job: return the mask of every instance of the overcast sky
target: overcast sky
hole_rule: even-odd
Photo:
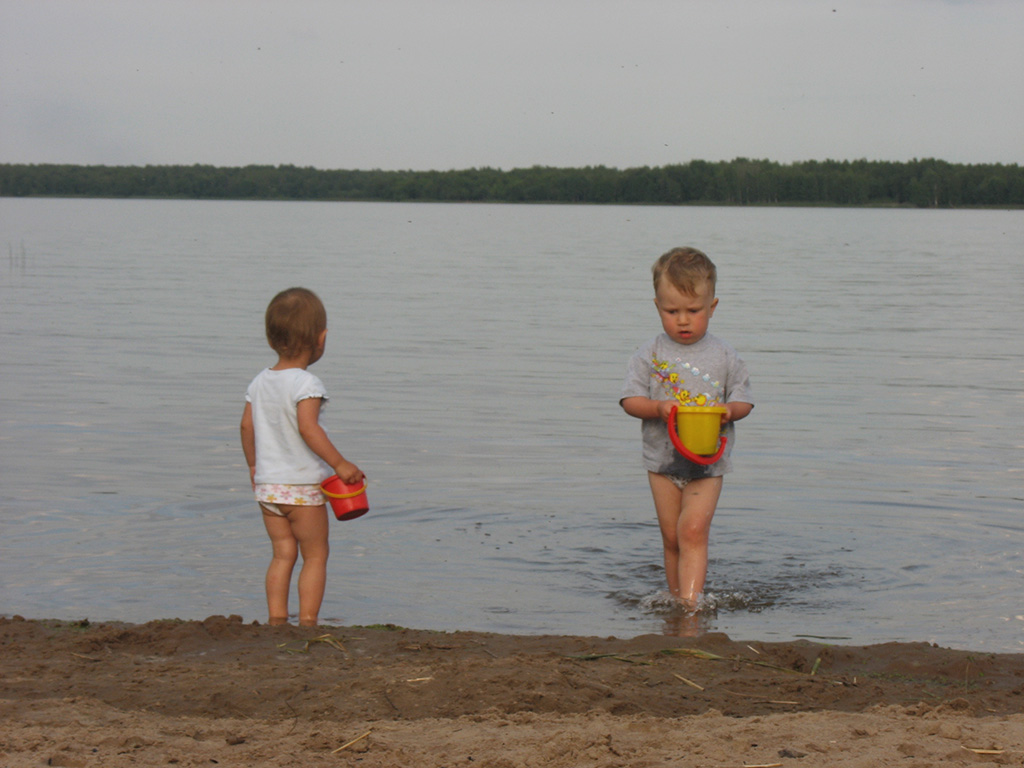
[[[321,168],[396,169],[605,165],[619,168],[747,157],[789,162],[811,159],[907,160],[931,156],[959,163],[1024,163],[1024,2],[1017,0],[215,0],[0,0],[0,163],[295,165]]]

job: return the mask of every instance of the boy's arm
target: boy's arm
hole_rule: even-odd
[[[741,402],[730,402],[725,405],[728,413],[723,415],[722,422],[725,423],[737,421],[746,417],[753,410],[753,404]]]
[[[321,398],[307,398],[299,401],[297,408],[298,429],[303,439],[312,451],[333,468],[343,482],[348,483],[358,482],[364,476],[357,466],[345,459],[333,444],[319,423],[318,418],[321,405]]]
[[[249,469],[251,482],[254,484],[254,478],[256,467],[256,459],[254,430],[251,403],[247,402],[244,409],[240,427],[241,439],[243,452]]]
[[[667,422],[670,417],[672,407],[677,404],[672,400],[654,400],[639,396],[621,399],[620,404],[627,414],[642,419],[661,419]],[[725,405],[727,412],[721,416],[723,424],[739,420],[746,417],[753,408],[753,404],[740,402],[732,402]]]
[[[660,419],[667,422],[670,416],[671,410],[675,402],[671,400],[655,400],[640,396],[634,396],[621,399],[619,404],[627,414],[642,419]]]

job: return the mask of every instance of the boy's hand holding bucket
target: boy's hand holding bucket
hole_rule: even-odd
[[[668,430],[670,438],[676,450],[689,460],[702,465],[709,465],[718,461],[724,453],[728,439],[720,433],[723,420],[728,414],[728,409],[721,406],[686,406],[681,408],[673,404],[668,421]]]

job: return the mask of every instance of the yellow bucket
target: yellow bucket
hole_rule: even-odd
[[[672,409],[678,441],[672,440],[677,448],[685,447],[684,456],[687,452],[700,456],[709,456],[720,452],[723,447],[720,440],[721,418],[728,410],[723,406],[685,406]]]

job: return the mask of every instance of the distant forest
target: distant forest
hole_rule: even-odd
[[[49,196],[70,197],[357,201],[407,201],[632,204],[900,206],[923,207],[1024,207],[1024,168],[1014,164],[960,165],[930,158],[906,162],[854,161],[806,161],[789,164],[739,158],[729,161],[711,162],[695,160],[684,164],[620,169],[598,166],[579,168],[534,167],[508,170],[485,168],[439,171],[325,170],[287,165],[232,168],[205,165],[177,166],[92,166],[45,164],[0,164],[0,197]]]

